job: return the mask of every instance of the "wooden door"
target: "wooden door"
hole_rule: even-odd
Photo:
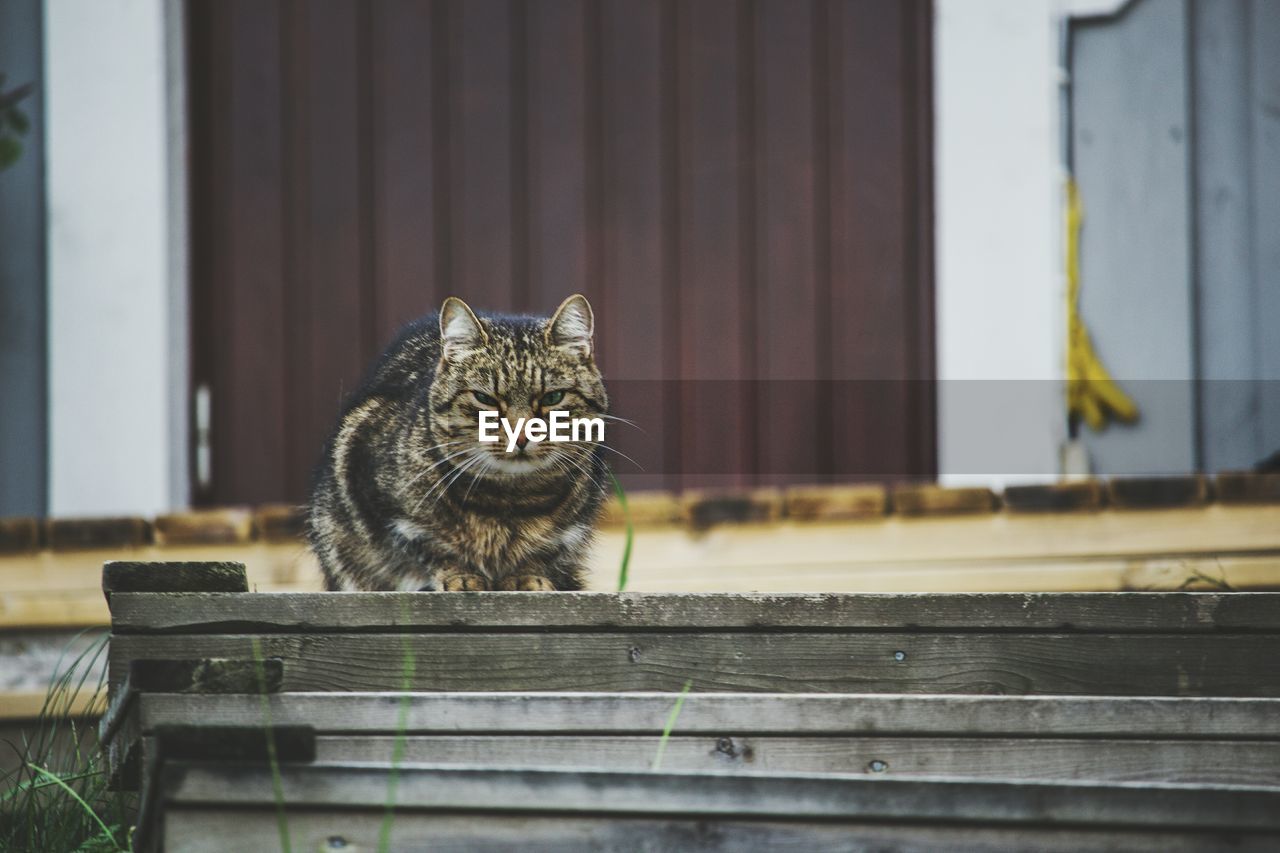
[[[478,308],[546,312],[575,290],[587,294],[596,310],[600,355],[618,414],[639,421],[645,432],[616,428],[608,439],[645,469],[617,460],[628,486],[668,487],[929,477],[934,471],[930,0],[189,0],[190,113],[192,148],[194,381],[210,393],[211,478],[194,495],[199,504],[303,500],[309,475],[342,398],[397,327],[456,293]]]

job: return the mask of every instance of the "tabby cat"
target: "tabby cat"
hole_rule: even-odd
[[[380,357],[361,387],[347,402],[315,475],[309,514],[309,538],[331,590],[581,590],[584,559],[602,503],[607,475],[597,442],[526,442],[508,454],[506,441],[479,442],[478,412],[495,410],[511,422],[563,408],[573,417],[605,417],[608,403],[602,378],[593,358],[593,314],[586,299],[579,294],[566,299],[551,318],[476,314],[461,300],[450,296],[439,311],[410,324]]]

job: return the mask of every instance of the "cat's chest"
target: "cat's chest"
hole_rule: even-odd
[[[401,520],[394,525],[398,535],[408,542],[431,543],[433,551],[441,545],[461,562],[478,565],[515,565],[541,554],[563,549],[573,551],[587,538],[587,531],[582,525],[565,523],[553,516],[506,517],[467,513],[453,516],[446,521],[438,520],[427,525]]]

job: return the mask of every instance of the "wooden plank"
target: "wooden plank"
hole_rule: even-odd
[[[1006,593],[1155,591],[1280,590],[1280,555],[1170,556],[894,564],[830,564],[809,562],[799,553],[791,563],[772,566],[737,567],[709,561],[696,571],[678,565],[668,568],[640,558],[633,559],[628,588],[637,592],[694,593],[712,589],[724,592],[792,593],[796,591],[850,593]],[[35,562],[24,582],[29,589],[0,593],[0,628],[56,628],[110,625],[110,613],[100,587],[100,565],[64,564],[61,557],[46,564]],[[249,579],[253,590],[310,592],[320,590],[322,583],[309,555],[298,549],[261,562],[240,548],[234,553],[249,560]],[[606,552],[596,555],[587,588],[606,589],[616,585],[618,560]],[[601,537],[611,550],[620,537],[604,533]],[[199,556],[215,556],[207,548]]]
[[[415,662],[409,689],[429,691],[513,690],[616,691],[679,690],[687,679],[698,692],[814,692],[1213,696],[1280,697],[1280,637],[1275,635],[947,634],[874,633],[834,636],[830,632],[665,634],[638,631],[611,633],[550,633],[545,630],[531,633],[267,635],[259,638],[262,655],[283,660],[285,691],[349,691],[394,689],[402,684],[406,654]],[[129,661],[148,658],[253,657],[252,637],[243,635],[116,635],[110,649],[111,681],[119,682]]]
[[[1280,550],[1280,507],[1269,505],[1212,506],[1143,512],[1061,513],[988,513],[976,516],[887,517],[877,524],[763,524],[718,528],[699,536],[683,530],[646,532],[635,559],[684,572],[708,566],[780,566],[795,563],[797,554],[803,554],[805,562],[890,564],[929,561],[997,560],[1007,558],[1052,558],[1089,556],[1221,554]]]
[[[260,506],[254,513],[254,523],[260,539],[266,542],[277,543],[288,542],[292,543],[301,542],[305,531],[306,517],[305,508],[301,506],[282,504]]]
[[[1071,561],[1080,558],[1223,558],[1280,553],[1280,506],[1267,504],[1216,505],[1143,512],[1058,513],[1002,513],[974,516],[885,517],[874,524],[827,521],[724,525],[702,532],[656,523],[666,512],[665,503],[655,511],[655,523],[638,537],[631,567],[638,583],[647,575],[715,580],[717,590],[760,567],[772,570],[821,565],[836,568],[939,565],[962,567],[1015,560],[1036,563]],[[277,541],[254,543],[233,551],[213,546],[138,548],[129,553],[136,559],[177,560],[242,560],[249,566],[251,580],[262,585],[308,581],[319,576],[313,558],[295,534],[303,520],[295,507],[284,514],[292,530]],[[97,549],[89,551],[41,552],[22,555],[0,555],[0,590],[96,588],[102,562],[121,557],[119,550]],[[592,561],[614,579],[624,540],[621,530],[606,527],[597,538]],[[266,532],[271,529],[260,513],[255,521]]]
[[[771,566],[742,566],[710,560],[697,567],[655,565],[651,562],[633,563],[628,588],[636,592],[697,593],[708,589],[783,594],[799,591],[862,594],[916,593],[1045,593],[1151,591],[1280,590],[1280,556],[1211,556],[1158,555],[1138,557],[1030,560],[968,561],[870,564],[821,562],[809,557]],[[617,573],[617,564],[600,563],[587,588],[606,588]]]
[[[886,825],[878,823],[803,823],[719,817],[694,821],[635,818],[561,816],[549,821],[536,816],[492,814],[456,816],[421,813],[397,813],[392,836],[396,848],[444,853],[470,853],[476,849],[558,853],[565,851],[634,851],[639,838],[652,850],[695,850],[722,853],[862,853],[868,850],[910,850],[914,853],[953,853],[957,851],[1037,850],[1052,853],[1125,850],[1134,853],[1201,853],[1224,850],[1246,853],[1272,853],[1276,838],[1263,834],[1115,829],[996,827],[970,825]],[[220,853],[228,844],[244,850],[261,847],[279,831],[274,811],[252,808],[207,810],[171,807],[165,814],[166,849],[195,853]],[[291,810],[287,821],[295,849],[324,850],[337,844],[359,850],[377,850],[384,816],[371,812],[317,813]]]
[[[703,531],[717,525],[727,523],[743,524],[775,521],[780,517],[782,510],[782,493],[779,489],[765,488],[746,491],[714,491],[692,490],[686,491],[683,496],[683,515],[689,525],[696,531]]]
[[[49,692],[45,689],[11,689],[0,691],[0,720],[11,721],[36,720],[46,705]],[[67,697],[64,703],[72,715],[94,716],[101,711],[102,703],[100,699],[86,690]]]
[[[1242,785],[1280,787],[1280,742],[1252,741],[1233,742],[1207,741],[1065,739],[782,737],[746,734],[699,737],[672,735],[662,753],[662,769],[689,771],[741,771],[779,773],[861,773],[896,777],[940,777]],[[398,753],[404,762],[474,766],[495,765],[526,768],[577,767],[641,772],[651,767],[658,747],[658,737],[546,735],[533,736],[386,736],[322,736],[315,742],[315,759],[324,762],[373,762],[389,765]]]
[[[951,488],[933,485],[909,485],[894,487],[891,498],[894,511],[904,515],[923,515],[965,513],[990,513],[998,507],[998,497],[988,488]]]
[[[735,814],[796,820],[871,820],[958,822],[1044,825],[1102,824],[1115,827],[1258,830],[1280,833],[1280,790],[1263,788],[1159,785],[1142,786],[984,781],[972,782],[853,777],[685,773],[605,773],[592,771],[459,769],[420,766],[400,768],[396,802],[401,809],[450,811],[475,810],[553,814],[676,815],[687,817]],[[280,767],[285,802],[292,808],[386,808],[387,769],[380,767],[312,764]],[[167,803],[206,806],[265,805],[273,802],[271,772],[266,768],[175,762],[163,768]]]
[[[435,594],[427,593],[258,593],[242,594],[204,593],[118,593],[112,602],[116,635],[136,633],[223,633],[234,631],[337,633],[399,630],[414,631],[618,630],[632,632],[663,632],[676,630],[827,631],[846,633],[881,631],[942,632],[1169,633],[1280,632],[1280,593],[907,594],[899,595],[759,594],[528,593],[517,597],[498,593]]]
[[[238,544],[250,542],[253,532],[253,517],[247,509],[219,509],[165,514],[155,518],[156,543],[161,546],[178,545]]]
[[[633,526],[671,525],[681,520],[683,510],[681,501],[676,495],[662,492],[641,492],[627,497],[627,506],[625,514],[620,503],[616,499],[606,502],[600,524],[602,526],[620,526],[629,520]]]
[[[203,724],[160,726],[152,733],[154,748],[163,760],[184,760],[208,762],[265,762],[269,759],[284,762],[311,762],[317,758],[315,732],[308,726],[288,726],[274,725],[268,728],[259,721],[256,725],[234,727],[212,726]]]
[[[850,486],[816,487],[792,487],[787,489],[784,496],[785,514],[788,519],[800,521],[826,521],[856,519],[878,519],[884,516],[888,508],[887,492],[882,485],[856,485]]]
[[[684,735],[722,736],[739,734],[804,736],[1160,739],[1183,738],[1202,740],[1280,740],[1280,701],[1271,699],[1063,696],[899,695],[691,693],[683,701],[675,732]],[[679,693],[538,693],[289,693],[268,697],[267,707],[273,722],[280,725],[312,725],[319,732],[343,732],[351,735],[390,734],[493,734],[538,736],[569,732],[620,736],[661,735]],[[261,695],[193,695],[149,693],[137,697],[141,731],[197,719],[210,725],[247,725],[264,720]]]
[[[50,519],[45,521],[45,540],[53,551],[98,548],[122,548],[142,546],[150,543],[152,532],[151,523],[145,518],[123,517],[117,518]]]
[[[1094,479],[1080,482],[1068,482],[1045,485],[1013,485],[1005,487],[1002,495],[1003,505],[1011,511],[1020,512],[1056,512],[1100,509],[1107,494],[1102,484]]]
[[[1207,502],[1209,494],[1208,479],[1201,475],[1178,477],[1134,477],[1114,478],[1108,481],[1108,494],[1111,502],[1117,507],[1141,509],[1199,505]]]
[[[25,553],[39,550],[41,543],[41,525],[39,520],[35,518],[0,518],[0,554]]]
[[[1280,502],[1280,473],[1222,472],[1215,477],[1215,492],[1219,501],[1225,503],[1271,503]]]
[[[186,592],[219,592],[232,593],[248,591],[247,573],[243,562],[163,562],[109,561],[104,564],[102,572],[102,589],[109,604],[114,593],[148,592],[157,593]]]
[[[283,662],[277,658],[266,657],[260,660],[220,658],[160,659],[139,659],[129,661],[126,686],[137,692],[187,693],[204,694],[236,693],[267,694],[279,692],[283,683]]]

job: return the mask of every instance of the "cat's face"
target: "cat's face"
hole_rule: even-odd
[[[577,442],[528,441],[525,434],[512,452],[506,429],[497,427],[498,442],[480,441],[479,418],[481,411],[495,411],[514,428],[520,418],[550,419],[552,411],[563,410],[570,419],[603,417],[608,405],[602,378],[593,358],[593,316],[586,298],[576,295],[567,299],[550,319],[477,317],[460,299],[449,298],[440,312],[441,355],[430,394],[432,433],[450,464],[482,477],[511,478],[552,471],[575,477],[589,474],[588,458],[596,445],[585,437]]]

